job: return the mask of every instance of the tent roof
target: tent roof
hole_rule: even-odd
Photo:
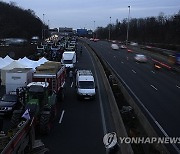
[[[16,60],[13,61],[8,65],[2,68],[2,70],[9,70],[15,68],[27,68],[27,66],[22,64]]]

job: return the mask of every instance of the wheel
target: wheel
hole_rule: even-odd
[[[51,116],[49,111],[48,113],[43,114],[45,113],[41,114],[39,122],[39,130],[41,134],[48,134],[50,132],[51,126],[50,118]]]
[[[17,127],[17,126],[21,120],[22,112],[22,110],[15,110],[13,113],[12,117],[11,118],[11,128],[13,128]]]

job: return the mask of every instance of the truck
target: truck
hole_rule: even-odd
[[[33,75],[33,82],[30,82],[24,89],[23,87],[24,92],[23,97],[24,95],[23,101],[24,99],[23,107],[19,110],[15,110],[13,113],[11,120],[11,128],[12,128],[16,127],[19,122],[22,118],[22,116],[25,111],[29,111],[30,115],[30,118],[35,118],[36,120],[36,125],[37,131],[38,131],[42,134],[48,134],[51,128],[52,124],[52,122],[56,116],[57,112],[57,107],[59,104],[59,100],[63,100],[64,96],[65,76],[66,73],[65,66],[57,62],[50,62],[50,61],[43,64],[36,68],[36,70]]]
[[[70,69],[74,69],[75,68],[76,60],[76,52],[74,51],[65,51],[62,56],[61,63],[65,65],[67,69],[69,68]]]
[[[78,70],[76,76],[76,84],[77,98],[80,99],[95,99],[96,91],[96,89],[94,77],[91,71],[92,70]]]

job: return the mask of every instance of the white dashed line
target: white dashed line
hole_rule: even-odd
[[[73,81],[71,84],[71,87],[73,87]]]
[[[154,74],[156,73],[154,71],[150,71]]]
[[[155,89],[157,91],[158,90],[155,86],[151,85],[151,87]]]
[[[180,86],[176,85],[176,87],[180,89]]]
[[[136,71],[132,70],[133,73],[136,73]]]
[[[122,64],[125,64],[123,63],[125,62],[121,61]]]
[[[65,111],[63,110],[60,118],[59,123],[62,123],[62,121],[64,114]]]

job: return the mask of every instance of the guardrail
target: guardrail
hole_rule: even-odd
[[[122,117],[121,116],[115,99],[109,83],[103,67],[99,59],[93,50],[89,45],[84,42],[82,42],[89,50],[93,56],[96,61],[96,63],[103,77],[102,79],[104,83],[105,88],[108,94],[108,100],[110,103],[111,113],[113,118],[113,122],[115,127],[116,133],[118,137],[128,137],[125,127],[123,123]],[[122,143],[124,144],[119,144],[120,151],[117,153],[121,153],[123,154],[125,153],[132,154],[134,153],[130,144],[128,144]]]
[[[157,130],[158,129],[162,134],[162,136],[168,137],[168,136],[161,126],[159,124],[147,109],[143,104],[133,92],[123,80],[116,72],[106,60],[101,57],[101,61],[105,66],[111,72],[113,76],[116,80],[118,83],[119,88],[120,86],[121,91],[123,94],[128,103],[133,107],[136,114],[136,115],[141,123],[141,124],[148,136],[149,137],[158,137],[158,135],[156,131]],[[160,153],[170,153],[164,144],[159,144],[155,143],[154,146]],[[180,151],[178,147],[174,144],[170,144],[172,145],[171,147],[173,151],[179,153]],[[96,54],[98,56],[94,49],[93,48],[89,46]],[[154,126],[157,129],[155,130]],[[138,106],[137,104],[138,102]]]

